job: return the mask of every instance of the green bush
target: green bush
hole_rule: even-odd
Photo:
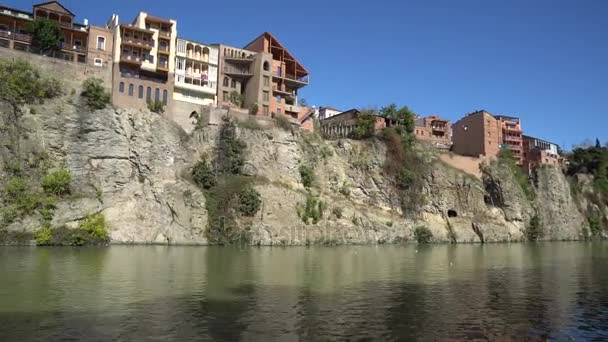
[[[245,162],[244,153],[246,146],[244,142],[237,138],[236,133],[236,128],[233,122],[227,119],[222,125],[220,131],[220,141],[216,163],[219,172],[223,174],[228,174],[239,175]]]
[[[375,123],[377,117],[373,111],[365,110],[358,114],[356,118],[354,130],[350,134],[350,138],[357,139],[365,139],[370,138],[374,135],[375,131]]]
[[[241,94],[236,91],[233,90],[229,95],[229,101],[235,105],[239,107],[242,107],[244,100],[244,95]]]
[[[62,196],[70,193],[70,188],[71,176],[70,171],[64,168],[52,172],[44,176],[42,180],[42,186],[44,190],[47,194],[52,194],[58,196]]]
[[[323,216],[326,205],[323,201],[320,201],[318,197],[308,192],[307,196],[305,206],[303,211],[299,210],[300,217],[305,224],[309,224],[312,219],[312,224],[317,224]]]
[[[259,108],[258,104],[256,103],[255,103],[251,105],[249,109],[249,114],[252,115],[257,115]]]
[[[39,72],[31,64],[23,60],[19,59],[15,61],[0,61],[0,101],[5,102],[13,106],[14,109],[24,104],[32,104],[38,102],[44,98],[50,98],[58,95],[62,92],[61,87],[58,81],[54,79],[50,79],[46,80],[41,77]]]
[[[79,224],[79,229],[86,234],[90,241],[96,243],[107,243],[109,240],[109,236],[107,231],[107,227],[105,221],[105,217],[100,213],[87,215]]]
[[[164,113],[164,103],[158,100],[151,101],[153,100],[148,100],[147,105],[148,109],[152,112],[160,114]]]
[[[425,226],[417,226],[414,231],[414,237],[419,244],[426,244],[430,243],[433,238],[433,235],[429,228]]]
[[[299,168],[299,172],[301,177],[302,184],[303,184],[305,188],[309,188],[313,186],[314,180],[314,170],[311,165],[305,164],[301,164]]]
[[[31,191],[29,184],[26,179],[19,177],[12,177],[6,182],[4,190],[4,200],[6,204],[15,206],[15,209],[19,211],[21,215],[29,215],[33,213],[36,208],[41,204],[41,196]]]
[[[45,224],[37,230],[34,234],[34,237],[36,241],[36,244],[39,246],[51,245],[52,243],[53,236],[52,232],[52,228],[49,224]]]
[[[5,205],[4,207],[0,208],[0,228],[2,228],[6,227],[12,223],[19,217],[19,213],[17,209],[14,205]]]
[[[63,34],[59,24],[55,21],[44,18],[38,18],[26,24],[26,30],[32,34],[32,46],[38,48],[42,53],[47,53],[61,50],[61,42],[63,38]]]
[[[501,148],[498,154],[498,162],[504,166],[509,168],[516,181],[519,185],[528,199],[532,202],[535,198],[535,193],[530,183],[529,177],[524,174],[520,166],[517,165],[516,160],[512,151],[508,148]]]
[[[110,103],[110,95],[104,88],[103,84],[103,80],[98,78],[89,78],[83,82],[83,90],[81,94],[86,100],[86,104],[92,109],[102,109],[106,107],[106,105]]]
[[[192,174],[193,181],[200,187],[203,189],[208,189],[212,187],[217,183],[215,174],[211,166],[206,159],[202,159],[193,167]]]
[[[245,216],[253,216],[259,211],[261,204],[261,197],[259,193],[251,186],[247,186],[240,192],[239,197],[239,211]]]
[[[535,241],[542,237],[543,235],[540,219],[538,215],[534,215],[531,219],[527,227],[526,228],[526,236],[529,242],[530,241]]]

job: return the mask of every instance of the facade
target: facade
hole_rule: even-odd
[[[452,151],[461,155],[477,157],[482,156],[496,157],[503,147],[509,148],[513,153],[519,165],[523,165],[523,142],[522,137],[521,122],[518,118],[503,116],[495,116],[484,110],[480,110],[469,114],[452,125]]]
[[[261,112],[266,115],[270,114],[269,110],[264,113],[262,102],[262,91],[267,95],[270,91],[270,72],[261,70],[264,62],[269,63],[270,57],[250,51],[221,44],[217,45],[219,56],[219,66],[217,92],[217,100],[218,104],[225,106],[249,108],[256,103],[258,104],[258,113]],[[239,99],[242,101],[240,106],[236,103]],[[270,98],[264,97],[266,103]]]
[[[218,48],[216,47],[180,38],[177,38],[174,77],[175,80],[174,85],[173,100],[177,101],[186,102],[199,105],[215,105],[217,101],[218,58]]]
[[[342,138],[349,137],[350,133],[355,129],[357,117],[361,112],[356,109],[351,109],[320,121],[320,130],[323,135],[330,138]],[[376,132],[387,127],[387,121],[384,117],[376,116],[376,119],[374,123],[374,128]]]
[[[113,60],[112,60],[114,48],[113,44],[114,42],[112,30],[105,27],[94,26],[92,24],[89,28],[89,39],[87,47],[87,62],[88,64],[101,67],[106,66],[112,66]]]
[[[524,165],[524,171],[529,174],[542,165],[560,166],[560,157],[558,151],[558,145],[541,139],[523,135]]]
[[[0,6],[0,47],[4,47],[27,52],[39,53],[36,48],[31,46],[32,41],[32,37],[26,28],[29,22],[38,19],[44,18],[55,22],[60,26],[63,37],[61,44],[60,51],[47,53],[50,57],[54,57],[70,61],[86,63],[87,58],[88,34],[88,23],[81,24],[73,22],[75,15],[57,1],[51,1],[32,6],[34,11],[30,12],[15,9],[4,6]]]
[[[176,21],[155,17],[141,11],[131,24],[120,24],[117,15],[113,15],[108,25],[114,34],[112,102],[116,107],[147,108],[148,101],[160,101],[166,106],[170,106],[173,95],[173,74],[175,59],[177,28]]]
[[[437,116],[429,116],[425,117],[415,117],[415,135],[418,140],[432,144],[434,147],[442,149],[449,149],[451,145],[451,124],[449,120],[442,119]]]

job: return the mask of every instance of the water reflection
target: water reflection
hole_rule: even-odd
[[[84,249],[56,248],[0,248],[0,341],[81,339],[89,341],[102,340],[320,340],[375,339],[388,340],[479,339],[534,340],[557,339],[604,340],[608,338],[608,250],[606,244],[564,243],[547,244],[407,246],[311,248],[258,248],[248,249],[150,246],[142,247],[123,246]]]

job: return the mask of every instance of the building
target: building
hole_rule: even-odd
[[[433,115],[434,116],[420,117],[415,117],[415,132],[416,138],[420,141],[432,144],[434,147],[442,149],[449,149],[451,145],[451,124],[449,120],[441,119],[440,117]]]
[[[520,119],[514,117],[500,116],[495,116],[484,110],[480,110],[467,115],[452,125],[452,151],[461,155],[477,157],[482,156],[496,157],[502,148],[509,148],[513,153],[519,165],[523,165],[523,143],[521,125]]]
[[[342,138],[349,137],[351,133],[355,129],[357,118],[361,113],[358,109],[351,109],[320,121],[320,128],[321,132],[325,137],[332,138]],[[374,124],[374,130],[377,131],[381,130],[387,127],[387,119],[377,115]]]
[[[15,9],[0,5],[0,47],[35,53],[42,53],[36,47],[32,47],[32,36],[27,30],[28,23],[38,19],[47,19],[56,22],[59,26],[63,35],[61,43],[60,50],[51,52],[45,52],[49,57],[53,57],[75,62],[86,63],[89,32],[87,22],[81,24],[74,22],[75,15],[57,1],[51,1],[34,5],[32,12]]]
[[[177,38],[174,77],[175,80],[174,85],[173,100],[177,101],[186,102],[199,105],[215,105],[217,102],[218,58],[218,51],[217,47],[212,46],[180,38]]]
[[[524,162],[523,166],[525,172],[529,174],[542,165],[560,166],[560,158],[558,145],[538,138],[523,135]]]
[[[113,58],[114,45],[113,32],[110,28],[91,25],[89,27],[89,39],[87,47],[87,63],[95,66],[102,67],[106,66],[111,67],[113,63]]]
[[[117,15],[113,15],[108,25],[114,34],[112,102],[116,107],[138,108],[145,109],[149,101],[160,101],[166,106],[170,106],[173,95],[173,74],[175,60],[177,29],[177,21],[152,16],[141,11],[131,24],[120,24]]]
[[[298,89],[308,84],[308,72],[304,67],[272,34],[265,32],[242,49],[220,44],[219,49],[220,61],[218,83],[218,103],[224,105],[233,105],[241,101],[241,107],[249,109],[257,105],[258,110],[256,114],[267,115],[274,113],[287,115],[299,120],[309,112],[307,108],[298,105]]]
[[[342,112],[342,111],[332,107],[325,107],[321,106],[318,110],[318,116],[320,120],[325,120],[323,119],[329,118]]]

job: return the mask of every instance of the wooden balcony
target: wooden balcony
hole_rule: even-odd
[[[157,66],[157,70],[167,72],[169,71],[169,67],[168,62],[163,63],[159,62]]]
[[[159,33],[159,37],[162,38],[170,39],[171,37],[171,32],[169,31],[158,31]]]
[[[151,50],[152,48],[152,44],[148,41],[147,41],[140,39],[136,39],[132,37],[123,37],[122,39],[122,43],[123,45],[127,45],[133,47],[137,47],[142,48],[147,50]]]
[[[15,33],[11,36],[13,36],[13,40],[27,43],[31,43],[32,39],[32,36],[27,34],[23,34]]]
[[[163,54],[168,55],[170,54],[169,50],[169,46],[159,46],[158,49],[158,53],[162,53]]]
[[[129,55],[121,55],[120,60],[120,62],[123,62],[136,65],[139,66],[141,66],[143,61],[141,57],[137,57]]]

